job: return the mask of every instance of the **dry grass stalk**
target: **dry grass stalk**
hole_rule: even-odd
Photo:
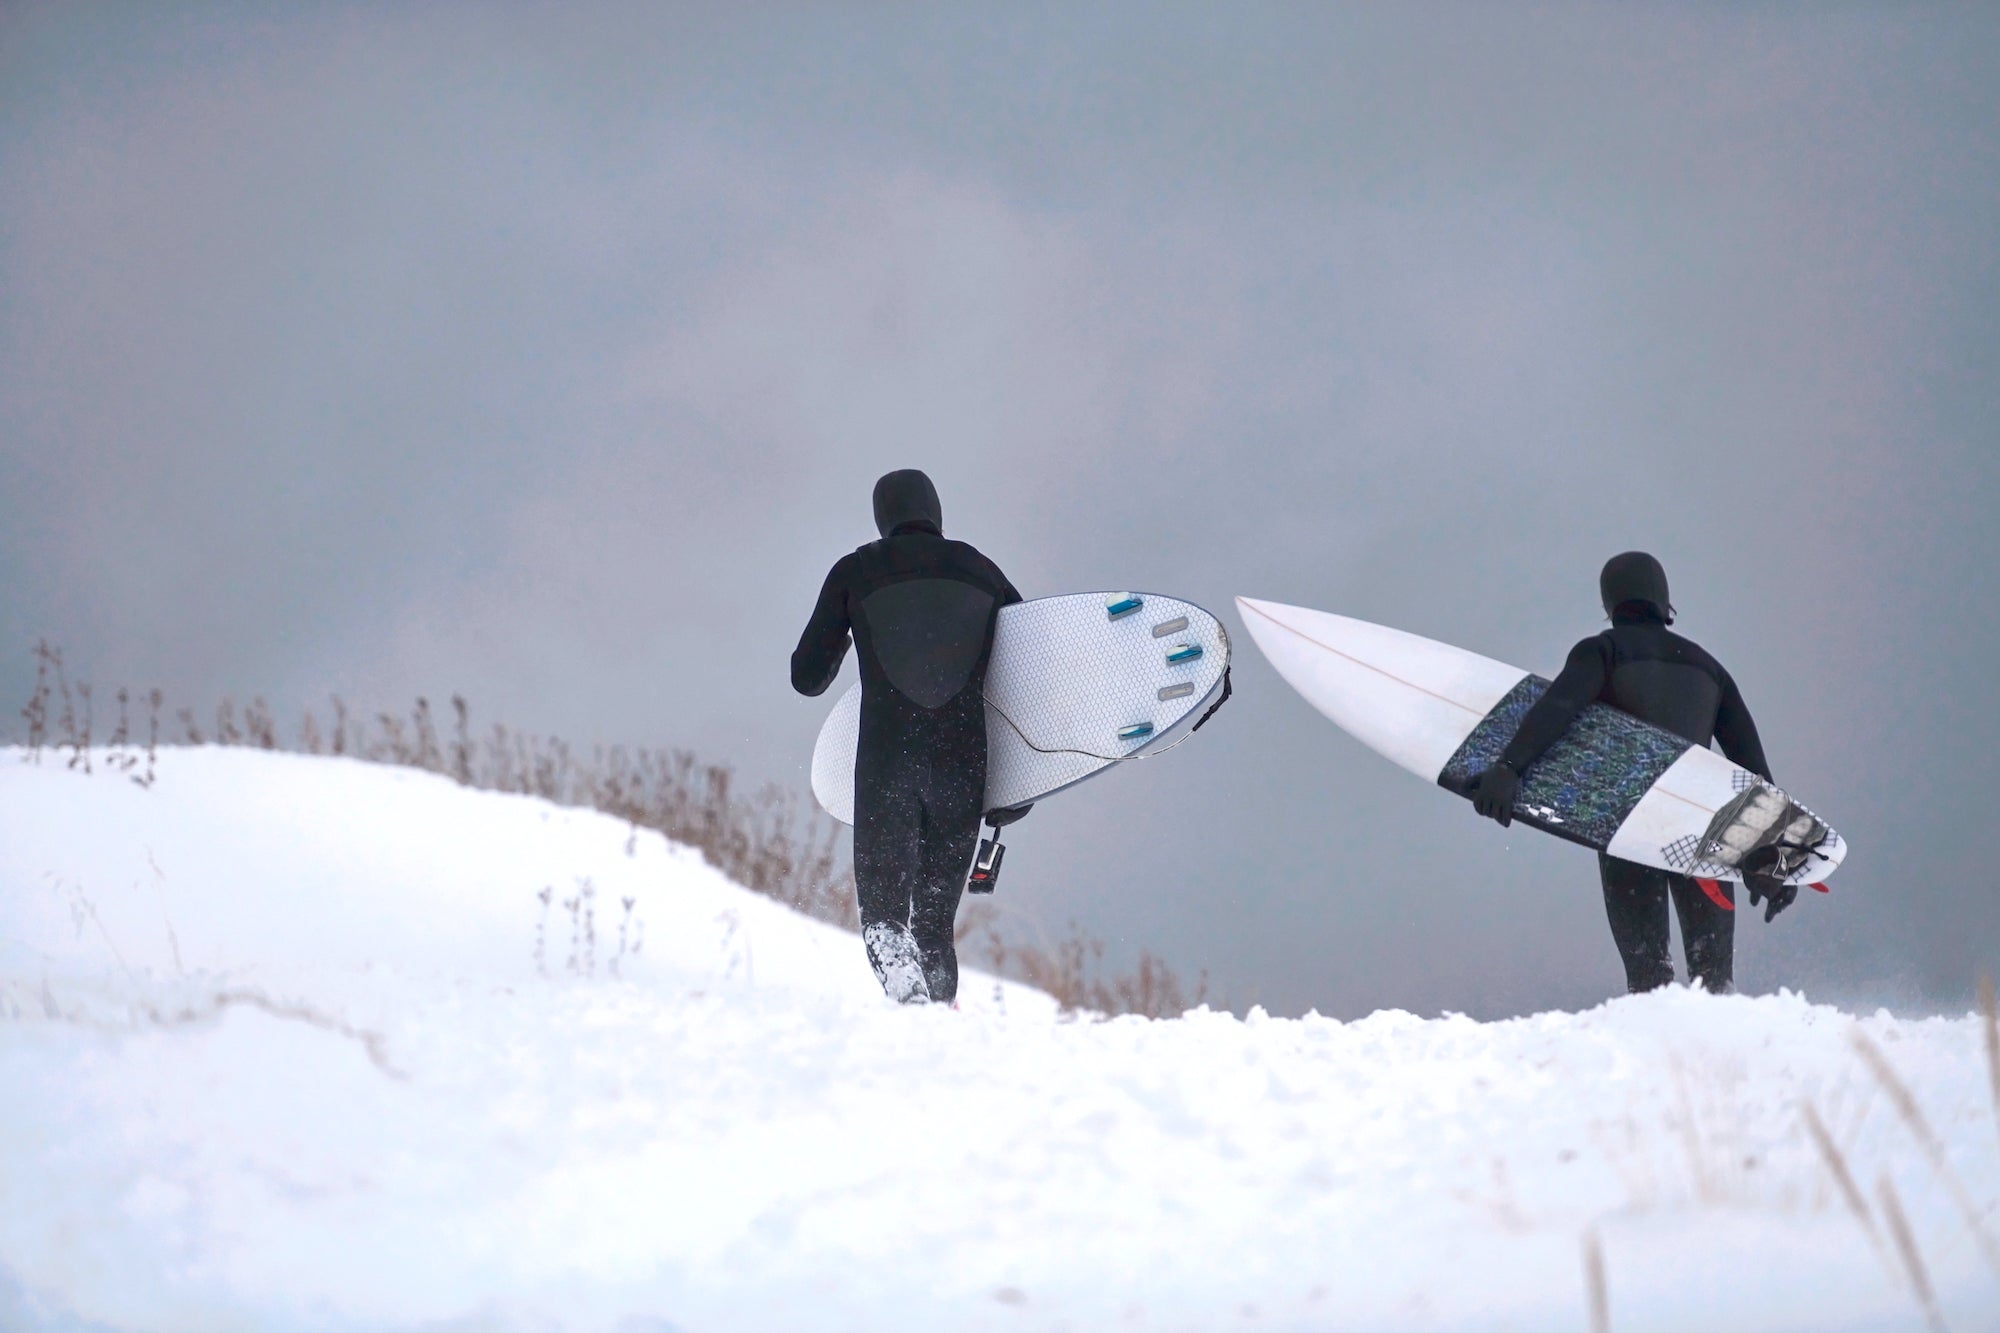
[[[92,691],[88,684],[77,685],[73,694],[58,654],[56,661],[58,690],[63,701],[61,721],[65,744],[72,749],[68,767],[88,774],[92,772],[90,754],[92,723]],[[73,699],[81,699],[83,707],[79,716]]]
[[[108,748],[115,753],[124,751],[129,738],[129,720],[128,711],[129,691],[121,687],[116,693],[115,698],[118,705],[118,722],[108,743]]]
[[[463,784],[469,785],[472,780],[472,746],[469,727],[469,706],[462,696],[454,694],[451,700],[455,715],[454,736],[451,748],[451,770],[454,777]]]
[[[217,707],[215,718],[215,743],[226,746],[236,746],[244,743],[244,735],[237,722],[234,699],[226,696]]]
[[[1670,1063],[1678,1116],[1677,1128],[1687,1158],[1697,1197],[1704,1204],[1715,1205],[1722,1201],[1724,1194],[1710,1160],[1710,1154],[1704,1142],[1691,1097],[1684,1060],[1676,1056]]]
[[[58,878],[53,880],[54,887],[69,905],[72,916],[79,930],[86,919],[94,925],[102,942],[130,983],[138,985],[138,978],[124,958],[92,902],[80,885]]]
[[[279,746],[275,720],[265,700],[258,695],[244,711],[244,729],[248,743],[258,748],[275,751]]]
[[[300,1022],[350,1039],[361,1045],[372,1063],[387,1076],[400,1081],[408,1080],[409,1075],[388,1060],[385,1037],[371,1030],[358,1028],[337,1017],[301,1004],[275,1000],[257,991],[230,990],[218,992],[198,1005],[189,1004],[175,1010],[164,1010],[148,1003],[141,1010],[151,1022],[164,1026],[203,1024],[214,1020],[229,1008],[239,1006],[257,1009],[275,1018]]]
[[[2000,1273],[2000,1246],[1987,1230],[1981,1214],[1950,1164],[1942,1143],[1933,1132],[1915,1099],[1876,1044],[1858,1027],[1853,1030],[1853,1043],[1862,1058],[1927,1156],[1935,1172],[1954,1199],[1989,1266]]]
[[[1178,976],[1153,953],[1141,951],[1135,972],[1105,979],[1100,975],[1105,944],[1071,920],[1067,937],[1051,948],[1009,939],[990,920],[984,923],[983,951],[992,969],[1001,975],[1015,977],[1053,996],[1063,1011],[1071,1014],[1134,1015],[1157,1019],[1177,1017],[1206,1000],[1208,983],[1205,972],[1198,979],[1192,993],[1184,990]]]
[[[145,772],[132,780],[143,788],[150,788],[157,779],[156,765],[160,728],[160,711],[163,704],[163,692],[156,687],[149,691],[147,698],[149,708],[148,725],[148,735]]]
[[[1611,1328],[1605,1263],[1600,1235],[1597,1227],[1593,1226],[1583,1232],[1581,1241],[1582,1257],[1592,1333],[1610,1333]]]
[[[1879,1251],[1881,1247],[1881,1239],[1872,1214],[1848,1167],[1844,1156],[1826,1127],[1813,1103],[1809,1100],[1802,1104],[1802,1117],[1808,1131],[1847,1205]]]
[[[1909,1280],[1931,1328],[1936,1333],[1948,1333],[1940,1311],[1919,1250],[1891,1180],[1885,1173],[1878,1180],[1877,1192],[1884,1216]]]
[[[30,761],[39,763],[41,750],[47,739],[48,710],[50,689],[48,681],[52,658],[56,652],[46,641],[40,641],[33,652],[36,662],[36,680],[30,699],[20,712],[27,725],[26,747]]]

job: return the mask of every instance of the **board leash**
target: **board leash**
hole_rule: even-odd
[[[1231,696],[1233,689],[1229,667],[1225,666],[1221,694],[1185,734],[1169,745],[1157,750],[1142,750],[1122,755],[1109,755],[1090,750],[1068,747],[1044,747],[1036,744],[1005,710],[982,692],[985,703],[994,710],[1028,748],[1044,755],[1068,754],[1096,759],[1108,763],[1118,763],[1161,756],[1170,752],[1193,737]]]
[[[1093,751],[1064,747],[1043,747],[1036,744],[1005,711],[982,693],[983,702],[997,712],[1028,748],[1042,754],[1072,754],[1117,763],[1165,754],[1183,743],[1202,727],[1229,698],[1233,690],[1229,667],[1225,666],[1221,694],[1182,737],[1160,750],[1122,755],[1103,755]],[[981,838],[966,884],[966,891],[973,894],[990,894],[994,892],[1005,852],[1000,824],[990,824],[991,838]]]

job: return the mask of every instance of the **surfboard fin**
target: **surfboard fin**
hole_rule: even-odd
[[[1130,741],[1142,739],[1152,734],[1155,726],[1150,722],[1143,722],[1122,727],[1117,731],[1117,736],[1120,741]]]
[[[1108,620],[1117,620],[1133,614],[1143,607],[1145,601],[1139,596],[1128,594],[1110,602],[1106,608]]]
[[[1783,791],[1765,782],[1753,782],[1715,814],[1695,851],[1699,863],[1788,878],[1807,866],[1814,854],[1833,836],[1830,829],[1809,811],[1793,802]]]
[[[1203,649],[1198,645],[1182,644],[1176,646],[1166,654],[1165,659],[1168,664],[1181,664],[1197,660],[1203,656]]]

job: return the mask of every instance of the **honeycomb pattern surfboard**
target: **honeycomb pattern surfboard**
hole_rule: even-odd
[[[1220,696],[1231,652],[1227,632],[1216,617],[1194,603],[1150,593],[1122,591],[1065,595],[1020,602],[1000,610],[985,686],[989,756],[985,808],[991,810],[1041,800],[1132,758],[1159,753],[1182,739]],[[823,807],[845,824],[853,821],[855,747],[858,740],[861,692],[858,682],[843,695],[823,725],[814,753],[812,779],[815,796]]]

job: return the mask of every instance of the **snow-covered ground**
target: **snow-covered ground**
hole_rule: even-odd
[[[1498,1024],[1384,1012],[1355,1023],[1197,1012],[1173,1022],[1063,1020],[1040,994],[973,977],[963,1010],[896,1008],[880,997],[855,940],[732,886],[688,851],[603,817],[351,761],[211,749],[164,753],[156,787],[0,750],[0,1328],[287,1329],[1591,1329],[1590,1253],[1597,1254],[1612,1330],[1916,1329],[1925,1321],[1882,1191],[1890,1181],[1949,1328],[2000,1329],[2000,1134],[1978,1020],[1856,1017],[1797,998],[1716,998],[1681,990]],[[1935,1158],[1859,1052],[1863,1032],[1906,1084],[1941,1151]],[[1861,1196],[1855,1211],[1803,1125],[1806,1103],[1823,1117]]]

